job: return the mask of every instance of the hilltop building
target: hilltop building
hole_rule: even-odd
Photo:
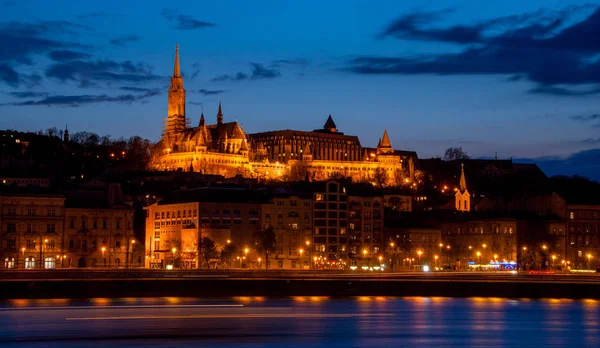
[[[208,124],[202,112],[197,126],[193,127],[190,119],[186,114],[186,94],[179,62],[179,46],[176,47],[174,70],[168,94],[168,114],[163,126],[163,131],[152,165],[155,169],[199,172],[203,174],[218,174],[227,177],[238,175],[258,178],[288,180],[308,179],[313,180],[325,180],[329,178],[350,177],[355,181],[370,182],[383,186],[410,181],[414,178],[415,166],[418,160],[415,152],[394,150],[386,129],[376,148],[362,147],[358,137],[345,134],[339,131],[330,114],[322,128],[312,131],[282,130],[262,132],[248,135],[237,122],[226,122],[220,101],[215,124]]]

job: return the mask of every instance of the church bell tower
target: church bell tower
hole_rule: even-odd
[[[179,58],[179,46],[177,45],[176,47],[174,69],[173,75],[171,78],[171,83],[168,92],[168,114],[165,134],[170,141],[174,141],[173,137],[176,133],[180,132],[186,128],[185,107],[185,90],[183,86],[183,78],[181,74]]]

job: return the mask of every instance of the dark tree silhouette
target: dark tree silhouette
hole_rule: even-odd
[[[269,267],[269,253],[275,251],[276,247],[276,236],[273,228],[274,227],[270,226],[265,229],[260,231],[255,232],[253,237],[254,245],[255,250],[260,254],[265,253],[266,269],[270,268]]]
[[[450,147],[445,151],[444,158],[445,161],[468,159],[470,158],[466,152],[461,148],[463,147]]]

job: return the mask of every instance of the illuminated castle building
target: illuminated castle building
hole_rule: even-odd
[[[193,171],[205,174],[219,174],[228,177],[238,175],[268,179],[291,180],[325,180],[330,178],[349,177],[356,181],[368,181],[384,186],[410,182],[414,176],[417,157],[415,152],[394,150],[386,129],[376,148],[362,147],[358,138],[339,132],[330,114],[322,129],[311,131],[285,130],[271,131],[245,135],[244,129],[236,122],[225,122],[220,101],[215,124],[207,124],[203,112],[197,126],[192,128],[190,119],[186,117],[185,104],[185,91],[179,63],[179,49],[177,45],[174,70],[168,94],[168,116],[163,125],[163,133],[152,164],[155,169]]]

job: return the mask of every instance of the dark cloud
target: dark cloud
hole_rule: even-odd
[[[192,66],[194,69],[193,73],[190,76],[189,80],[192,81],[199,75],[200,71],[200,64],[198,63],[194,63]]]
[[[109,40],[110,44],[116,46],[120,46],[122,47],[129,43],[134,42],[140,41],[141,39],[139,36],[135,35],[129,35],[127,36],[119,37]]]
[[[581,141],[582,144],[589,145],[596,145],[600,144],[600,138],[589,138]]]
[[[202,29],[215,26],[217,24],[197,20],[192,17],[188,15],[183,15],[173,10],[163,9],[161,13],[163,17],[170,21],[174,23],[173,29],[184,30],[189,30]]]
[[[196,105],[203,105],[203,103],[199,102],[189,101],[189,104]]]
[[[45,97],[49,95],[49,93],[39,92],[27,91],[23,91],[25,92],[9,92],[8,94],[13,97],[21,99],[30,98],[34,98]]]
[[[276,68],[278,68],[288,66],[305,67],[310,65],[311,61],[307,59],[303,58],[297,58],[295,59],[285,59],[275,60],[271,62],[271,67]]]
[[[14,87],[18,87],[22,85],[29,87],[33,87],[38,85],[41,81],[41,76],[34,74],[28,75],[19,73],[13,68],[7,64],[0,63],[0,81],[10,86]]]
[[[361,74],[438,74],[442,75],[475,74],[504,74],[511,75],[511,80],[527,79],[538,84],[538,88],[534,88],[530,93],[577,96],[600,93],[600,87],[595,87],[582,91],[557,85],[572,87],[580,85],[600,85],[600,61],[596,58],[600,50],[600,7],[595,6],[590,14],[590,6],[570,7],[560,11],[547,11],[543,10],[516,16],[503,17],[469,25],[457,25],[446,27],[433,26],[449,10],[430,13],[418,12],[403,16],[391,23],[378,37],[383,38],[391,37],[397,39],[439,42],[457,45],[462,50],[458,52],[395,57],[363,56],[350,60],[350,66],[346,70]],[[570,19],[583,11],[589,13],[586,18],[575,21]]]
[[[58,51],[53,51],[49,52],[48,56],[53,60],[57,62],[62,62],[88,58],[90,55],[86,53],[82,52],[78,52],[69,50],[56,50]]]
[[[207,96],[212,95],[217,95],[222,94],[226,92],[225,90],[214,90],[200,89],[198,92],[202,94]]]
[[[150,68],[141,63],[134,64],[130,61],[120,62],[109,60],[101,60],[91,61],[78,60],[65,63],[59,63],[51,65],[46,71],[45,75],[50,78],[54,78],[62,82],[73,81],[78,82],[81,87],[86,87],[93,86],[101,82],[105,83],[118,82],[146,82],[160,79],[161,77],[153,74]]]
[[[118,89],[122,90],[136,92],[140,92],[147,93],[153,91],[154,91],[157,89],[149,88],[133,87],[129,86],[125,86]]]
[[[225,74],[214,77],[211,81],[217,82],[226,81],[254,80],[265,79],[271,79],[280,77],[281,75],[280,71],[276,68],[273,67],[269,68],[265,67],[261,64],[255,63],[250,63],[251,67],[251,74],[249,75],[243,72],[239,72],[233,75]]]
[[[587,177],[593,180],[600,181],[600,149],[593,149],[576,153],[566,158],[548,158],[526,159],[516,159],[513,161],[517,162],[536,163],[548,176],[563,175],[579,175]]]
[[[63,95],[49,96],[39,100],[30,100],[22,102],[4,104],[4,105],[23,106],[46,106],[69,107],[77,107],[91,104],[104,103],[124,103],[128,104],[139,101],[143,101],[161,93],[158,89],[154,89],[139,95],[129,94],[113,96],[103,95]]]
[[[529,93],[538,94],[542,94],[558,96],[582,96],[591,95],[595,94],[600,93],[600,87],[593,88],[589,89],[581,90],[566,88],[550,86],[539,86],[529,90]]]
[[[571,119],[575,121],[584,122],[599,120],[600,120],[600,114],[593,114],[591,115],[576,115],[569,117]]]

